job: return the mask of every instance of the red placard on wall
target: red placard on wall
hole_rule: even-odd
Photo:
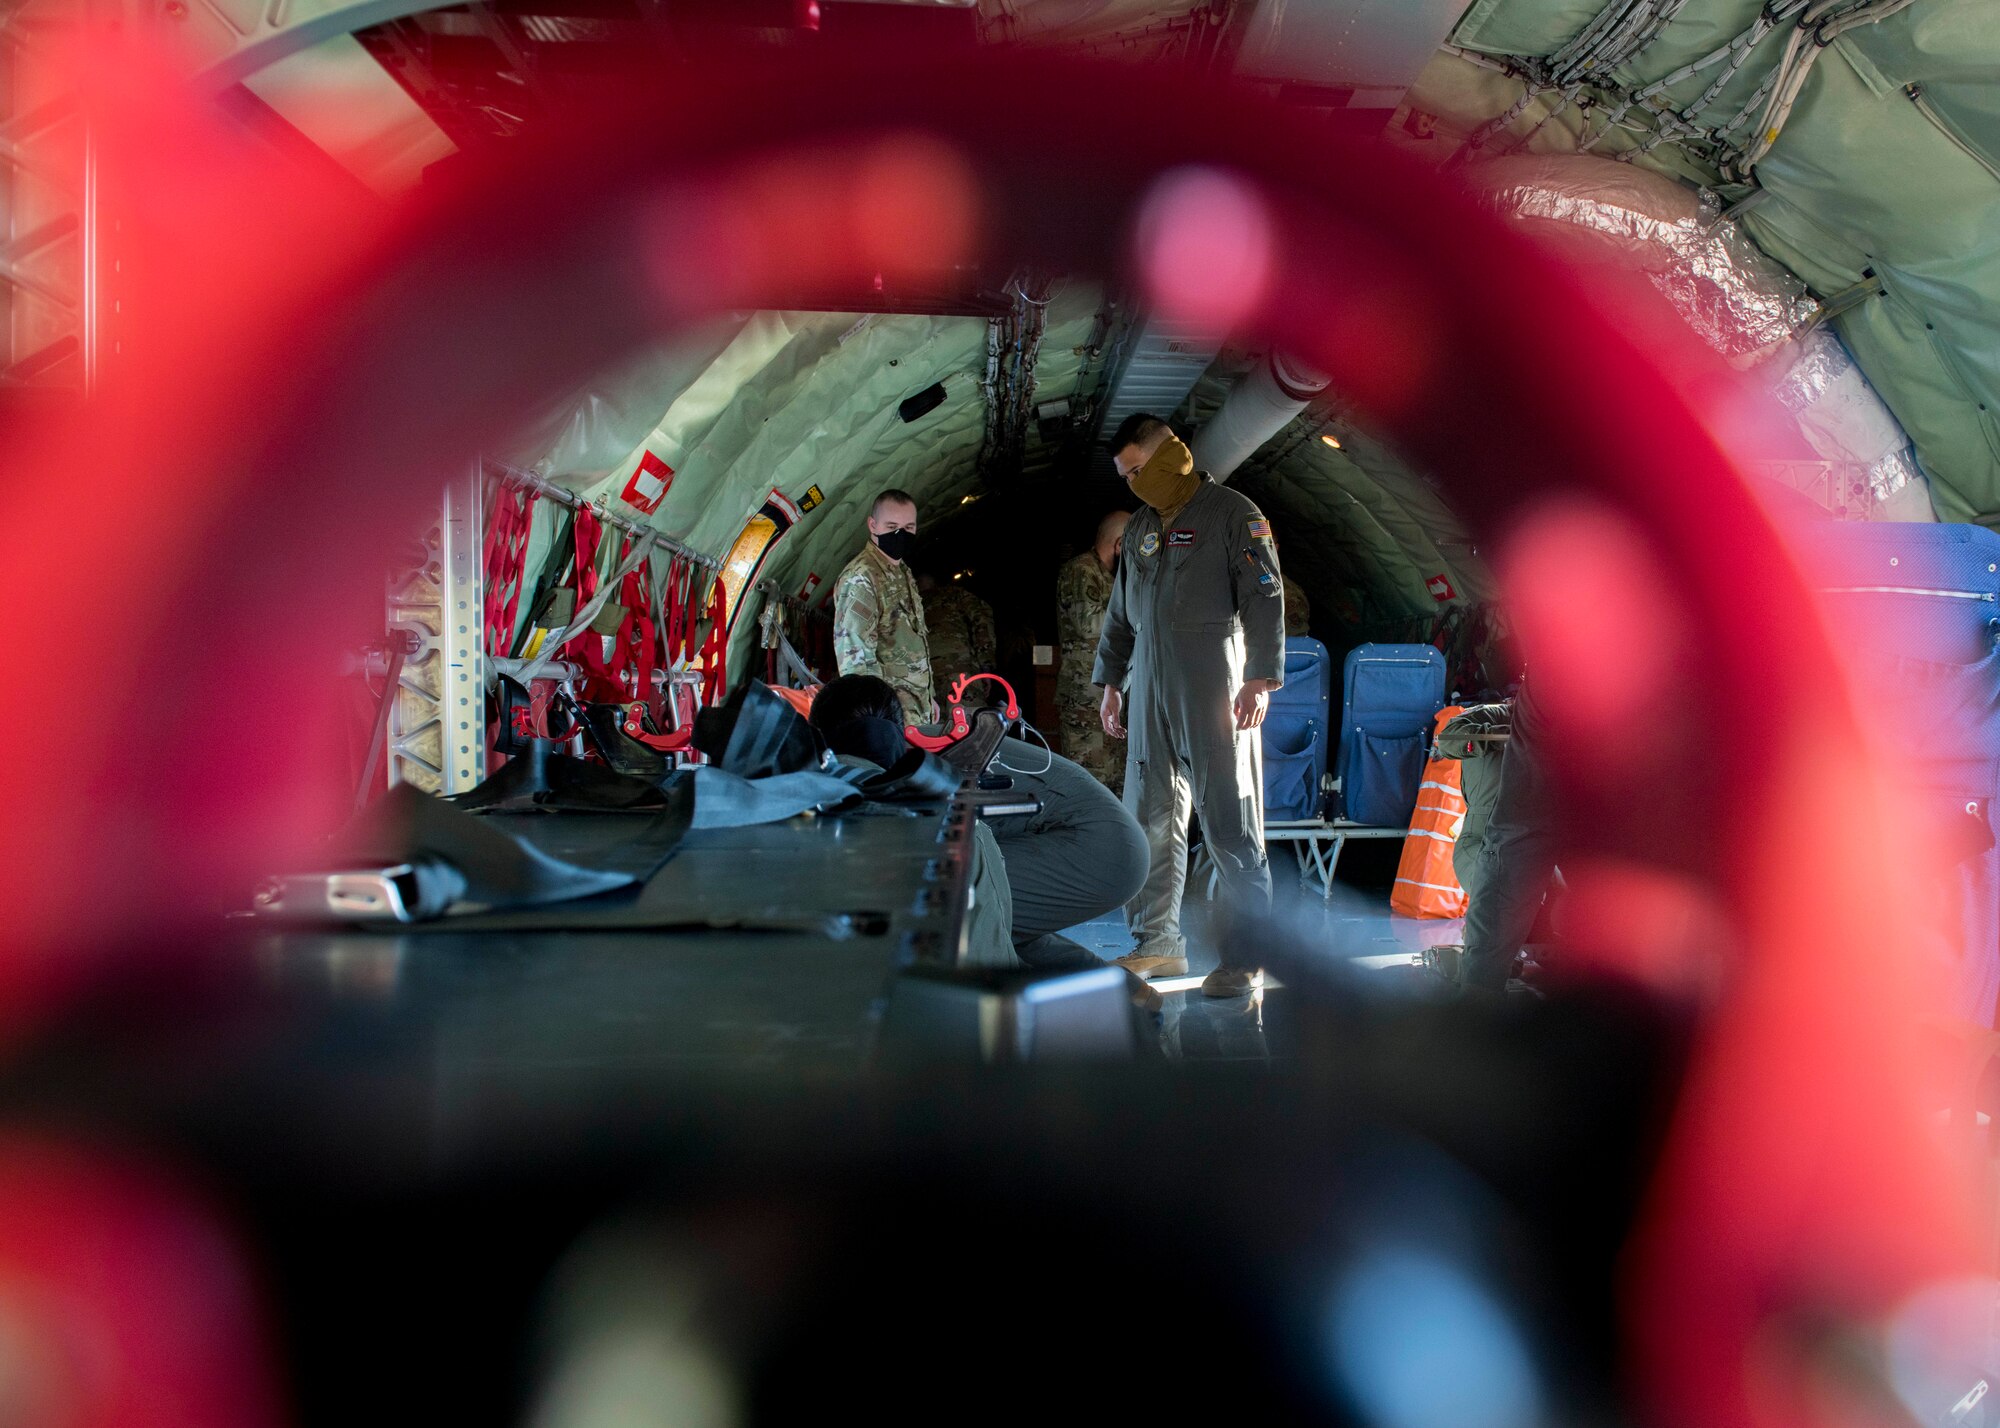
[[[621,499],[631,507],[643,513],[650,514],[656,511],[671,485],[674,474],[673,469],[649,450],[643,452],[638,466],[622,492]]]

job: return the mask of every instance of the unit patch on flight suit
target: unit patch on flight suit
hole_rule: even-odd
[[[1157,553],[1159,546],[1159,532],[1149,532],[1144,538],[1140,546],[1140,554],[1144,556],[1151,556]]]
[[[1168,533],[1167,542],[1169,548],[1192,548],[1196,543],[1196,531],[1192,529],[1176,529]]]

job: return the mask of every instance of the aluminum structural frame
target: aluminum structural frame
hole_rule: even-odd
[[[102,349],[117,339],[106,331],[103,313],[117,309],[101,290],[100,275],[116,270],[103,253],[104,226],[98,214],[96,149],[77,105],[55,87],[58,76],[43,60],[51,37],[124,12],[119,0],[76,5],[56,0],[27,0],[0,14],[0,386],[85,394],[95,387]]]
[[[121,350],[117,326],[118,222],[99,210],[96,145],[71,97],[45,88],[58,77],[41,60],[50,35],[82,25],[118,26],[164,38],[186,60],[198,83],[220,95],[253,73],[331,38],[439,7],[439,0],[26,0],[0,12],[0,386],[27,386],[87,394],[96,388],[102,369]]]
[[[96,145],[77,106],[64,94],[45,88],[59,78],[42,60],[49,36],[82,25],[116,26],[164,38],[183,58],[199,84],[219,95],[259,70],[336,36],[439,7],[438,0],[26,0],[0,12],[0,385],[87,394],[96,389],[103,366],[119,355],[117,218],[100,212]]]
[[[388,577],[386,610],[389,638],[405,640],[407,652],[391,702],[385,777],[389,786],[405,782],[444,796],[469,791],[485,778],[487,762],[485,715],[486,655],[483,645],[484,567],[482,548],[484,475],[476,462],[444,486],[437,520],[424,535],[422,561]]]

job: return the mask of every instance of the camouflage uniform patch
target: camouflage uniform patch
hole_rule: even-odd
[[[1283,587],[1285,614],[1285,631],[1288,636],[1305,636],[1309,634],[1310,616],[1310,603],[1304,591],[1288,576],[1283,576]]]
[[[939,698],[946,698],[958,675],[995,671],[997,656],[997,638],[991,606],[960,584],[944,584],[930,594],[924,605],[933,678]],[[1000,693],[988,682],[973,686],[967,697],[974,703],[986,702]]]
[[[842,571],[834,588],[835,652],[840,674],[869,674],[883,679],[896,689],[910,724],[931,723],[935,717],[931,665],[924,608],[908,565],[890,562],[871,541]]]
[[[1127,742],[1105,734],[1100,717],[1101,690],[1092,684],[1091,676],[1104,617],[1111,598],[1114,577],[1098,563],[1094,552],[1087,550],[1062,566],[1057,585],[1060,656],[1056,699],[1063,752],[1114,792],[1122,794]]]

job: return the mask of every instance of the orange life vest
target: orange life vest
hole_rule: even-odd
[[[1465,915],[1469,899],[1453,873],[1453,850],[1467,813],[1458,760],[1433,757],[1425,764],[1419,794],[1397,872],[1391,899],[1392,912],[1415,918],[1451,918]],[[1432,746],[1446,722],[1464,711],[1462,706],[1450,706],[1438,713]]]

